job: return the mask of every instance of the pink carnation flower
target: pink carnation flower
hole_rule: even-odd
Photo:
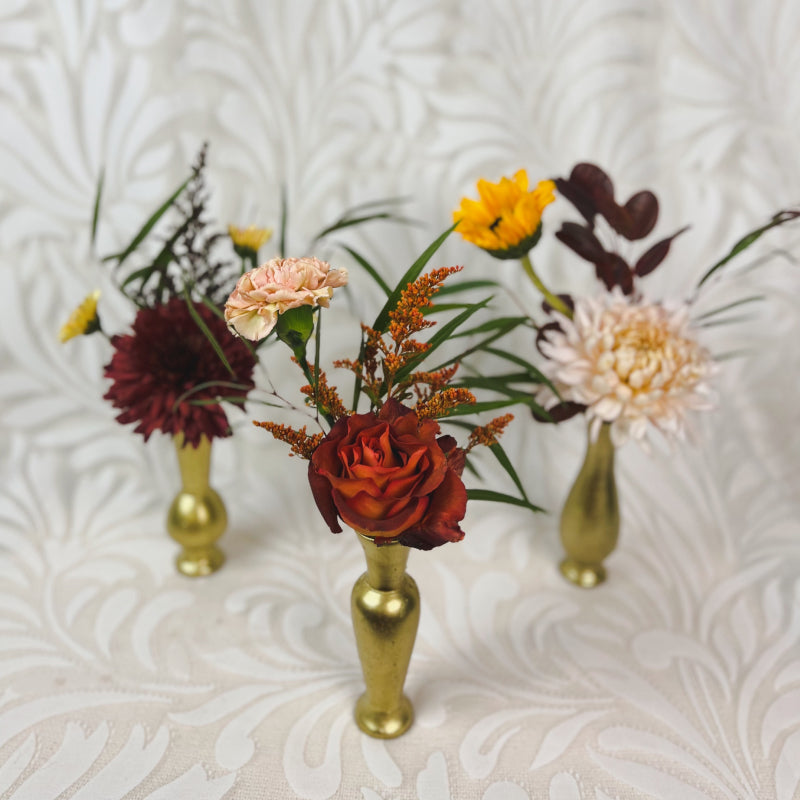
[[[573,321],[559,315],[560,330],[549,331],[539,347],[547,359],[542,370],[554,383],[563,400],[584,404],[594,437],[603,421],[611,424],[612,441],[618,446],[631,437],[642,441],[650,423],[663,433],[681,436],[684,432],[686,411],[711,409],[709,378],[715,368],[708,351],[697,343],[690,328],[686,305],[672,311],[662,305],[632,301],[617,291],[595,298],[577,299]],[[557,400],[552,395],[541,399],[548,405]]]
[[[328,263],[315,258],[276,258],[242,275],[226,303],[224,313],[229,330],[254,342],[265,338],[274,328],[281,313],[304,305],[328,307],[334,288],[346,285],[348,277],[346,269],[332,269]]]

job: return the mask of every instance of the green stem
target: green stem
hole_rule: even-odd
[[[304,346],[293,351],[296,359],[300,365],[307,380],[313,391],[312,399],[314,403],[315,410],[323,416],[329,426],[333,426],[335,421],[330,413],[327,409],[320,408],[318,404],[318,395],[317,382],[308,362],[305,355],[305,346]]]
[[[536,288],[543,296],[549,305],[555,310],[564,315],[569,319],[573,319],[573,313],[566,304],[546,287],[537,274],[534,269],[528,253],[520,258],[523,267],[526,273]]]

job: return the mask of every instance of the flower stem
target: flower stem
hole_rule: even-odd
[[[565,303],[548,289],[541,280],[535,271],[528,253],[520,258],[523,267],[526,273],[535,287],[543,296],[547,302],[552,308],[570,319],[573,317],[573,313]]]

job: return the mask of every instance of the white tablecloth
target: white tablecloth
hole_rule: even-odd
[[[97,464],[76,468],[74,452],[32,448],[12,434],[12,457],[0,493],[0,637],[0,791],[10,798],[329,798],[617,798],[792,798],[800,776],[800,555],[797,493],[776,476],[786,465],[762,459],[769,419],[756,440],[748,439],[742,419],[707,418],[703,447],[647,456],[628,446],[617,457],[624,520],[619,550],[608,560],[609,583],[589,592],[569,585],[559,575],[556,518],[477,503],[469,511],[464,542],[410,555],[409,571],[421,586],[422,619],[406,686],[418,716],[410,732],[393,742],[371,740],[356,729],[351,712],[362,685],[349,616],[349,590],[364,565],[354,534],[329,534],[312,505],[300,459],[290,460],[260,431],[215,446],[215,469],[233,520],[223,542],[229,560],[218,574],[194,581],[176,574],[162,518],[176,480],[170,442],[125,446],[125,438],[110,439]],[[556,480],[581,458],[582,434],[565,428],[524,430],[516,438],[539,453],[525,479],[533,488]],[[250,478],[236,484],[231,470],[242,453]]]

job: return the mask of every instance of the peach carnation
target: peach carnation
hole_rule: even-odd
[[[560,330],[548,330],[540,344],[541,351],[547,358],[542,370],[554,383],[563,400],[585,404],[594,437],[603,421],[611,424],[612,441],[618,446],[630,437],[643,440],[650,422],[664,434],[684,435],[686,411],[712,409],[708,380],[714,368],[709,352],[697,343],[690,328],[687,307],[670,310],[661,305],[633,301],[616,291],[597,298],[585,298],[577,300],[573,320],[559,316]]]
[[[327,307],[332,296],[334,288],[347,285],[347,271],[343,269],[332,269],[328,263],[315,258],[276,258],[242,275],[226,303],[224,313],[229,329],[236,334],[253,341],[258,341],[266,337],[276,325],[279,315],[290,309],[306,305]]]

